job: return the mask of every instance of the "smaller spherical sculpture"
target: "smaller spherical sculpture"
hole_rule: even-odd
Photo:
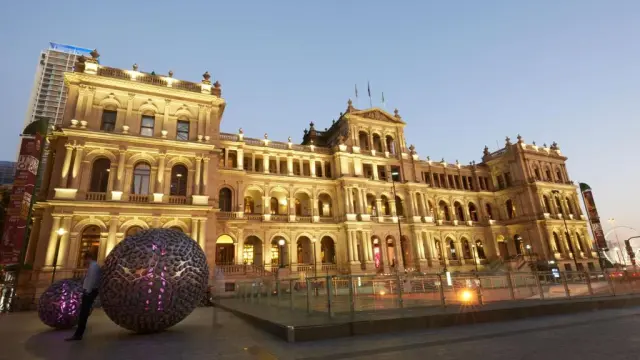
[[[44,324],[57,329],[69,329],[73,327],[77,324],[83,292],[82,281],[78,279],[65,279],[57,281],[48,287],[47,289],[40,297],[38,305],[38,313],[39,317]]]
[[[119,326],[138,333],[147,333],[158,332],[177,324],[190,314],[205,296],[208,282],[208,267],[205,254],[197,243],[184,233],[170,229],[152,229],[137,233],[125,239],[116,246],[107,257],[103,266],[100,294],[103,308],[108,317]]]

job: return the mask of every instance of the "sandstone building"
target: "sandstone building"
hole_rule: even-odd
[[[397,110],[392,114],[377,108],[357,110],[350,101],[339,119],[322,132],[311,123],[299,144],[291,141],[246,138],[241,128],[236,134],[219,133],[226,105],[219,82],[212,83],[207,72],[199,83],[139,71],[135,64],[131,71],[99,65],[95,51],[90,58],[79,58],[74,71],[65,74],[68,98],[62,123],[53,131],[42,190],[33,217],[33,225],[26,256],[37,278],[45,278],[57,261],[58,272],[69,276],[81,267],[81,252],[95,251],[100,262],[125,236],[147,228],[172,228],[189,234],[204,248],[212,268],[218,267],[227,274],[266,273],[283,264],[292,275],[308,273],[373,273],[399,270],[440,271],[446,267],[449,271],[494,270],[503,267],[526,271],[528,263],[557,263],[561,270],[575,270],[574,253],[580,269],[596,269],[598,262],[579,202],[575,184],[571,182],[559,147],[526,143],[520,136],[513,143],[507,137],[504,148],[495,152],[484,151],[481,162],[466,165],[419,158],[414,147],[405,145],[405,121]],[[565,233],[564,218],[570,232]]]

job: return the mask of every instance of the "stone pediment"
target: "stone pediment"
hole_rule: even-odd
[[[396,114],[396,116],[392,115],[381,109],[377,108],[362,110],[351,113],[353,115],[367,119],[397,123],[404,123],[400,116]]]

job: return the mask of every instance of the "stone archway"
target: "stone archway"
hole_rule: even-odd
[[[233,265],[235,262],[235,244],[233,240],[229,235],[223,234],[218,237],[216,241],[216,245],[215,262],[216,265]]]

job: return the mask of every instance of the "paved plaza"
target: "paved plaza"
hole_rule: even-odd
[[[101,310],[96,310],[90,320],[90,326],[84,341],[79,343],[69,343],[62,341],[71,332],[50,330],[40,322],[34,312],[17,313],[0,316],[0,359],[135,359],[139,360],[178,359],[329,359],[333,360],[342,359],[465,359],[480,356],[484,359],[609,359],[637,359],[640,352],[640,337],[637,330],[640,323],[640,308],[617,309],[565,316],[546,317],[510,322],[464,326],[413,332],[290,344],[252,327],[229,313],[218,311],[218,326],[213,326],[213,309],[199,308],[183,322],[166,332],[153,335],[134,335],[112,324]]]

